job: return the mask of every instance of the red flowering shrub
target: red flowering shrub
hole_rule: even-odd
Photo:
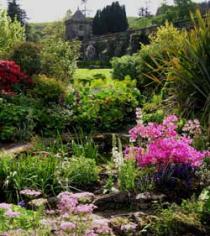
[[[33,83],[32,82],[31,78],[21,71],[20,67],[13,61],[0,60],[0,93],[13,93],[23,89],[31,85]]]

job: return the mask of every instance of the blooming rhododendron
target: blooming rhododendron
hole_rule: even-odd
[[[179,134],[177,131],[177,125],[178,119],[175,115],[167,116],[161,124],[153,123],[149,123],[146,125],[142,123],[138,123],[134,128],[129,131],[132,142],[136,142],[140,138],[142,142],[142,147],[129,147],[125,150],[125,154],[126,158],[130,158],[132,156],[136,157],[137,163],[141,166],[148,166],[152,165],[159,166],[169,165],[171,163],[184,164],[188,164],[195,167],[201,165],[203,160],[207,156],[207,152],[202,152],[197,150],[191,146],[192,141],[191,138],[184,135]],[[199,123],[197,120],[189,123],[192,125],[190,127],[189,124],[185,127],[185,132],[189,128],[193,127],[193,130],[199,129]]]
[[[29,85],[33,82],[32,81],[26,74],[22,72],[19,66],[13,61],[0,60],[0,93],[12,93],[14,88],[14,86],[25,85]]]

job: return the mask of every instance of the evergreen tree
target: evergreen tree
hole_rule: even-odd
[[[98,35],[106,34],[109,33],[122,32],[128,29],[128,23],[126,13],[125,6],[120,6],[119,2],[113,2],[112,5],[106,6],[102,11],[98,10],[93,20],[93,34]]]
[[[18,4],[16,0],[9,0],[8,3],[8,7],[7,11],[8,15],[12,20],[13,22],[16,19],[20,22],[22,26],[25,25],[26,25],[26,21],[27,17],[25,10],[21,9],[20,5]]]
[[[180,19],[184,19],[189,17],[190,13],[194,11],[196,7],[196,4],[191,1],[193,0],[174,0],[175,6],[176,4],[178,17]]]

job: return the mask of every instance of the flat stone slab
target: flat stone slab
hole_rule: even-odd
[[[30,143],[26,143],[28,144],[23,144],[9,145],[1,148],[0,150],[0,154],[17,154],[28,151],[34,146]]]

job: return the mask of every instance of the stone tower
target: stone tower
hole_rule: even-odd
[[[92,20],[85,17],[81,10],[77,9],[77,10],[73,16],[65,22],[66,28],[66,39],[69,40],[81,40],[79,41],[87,40],[91,37],[92,33]]]

